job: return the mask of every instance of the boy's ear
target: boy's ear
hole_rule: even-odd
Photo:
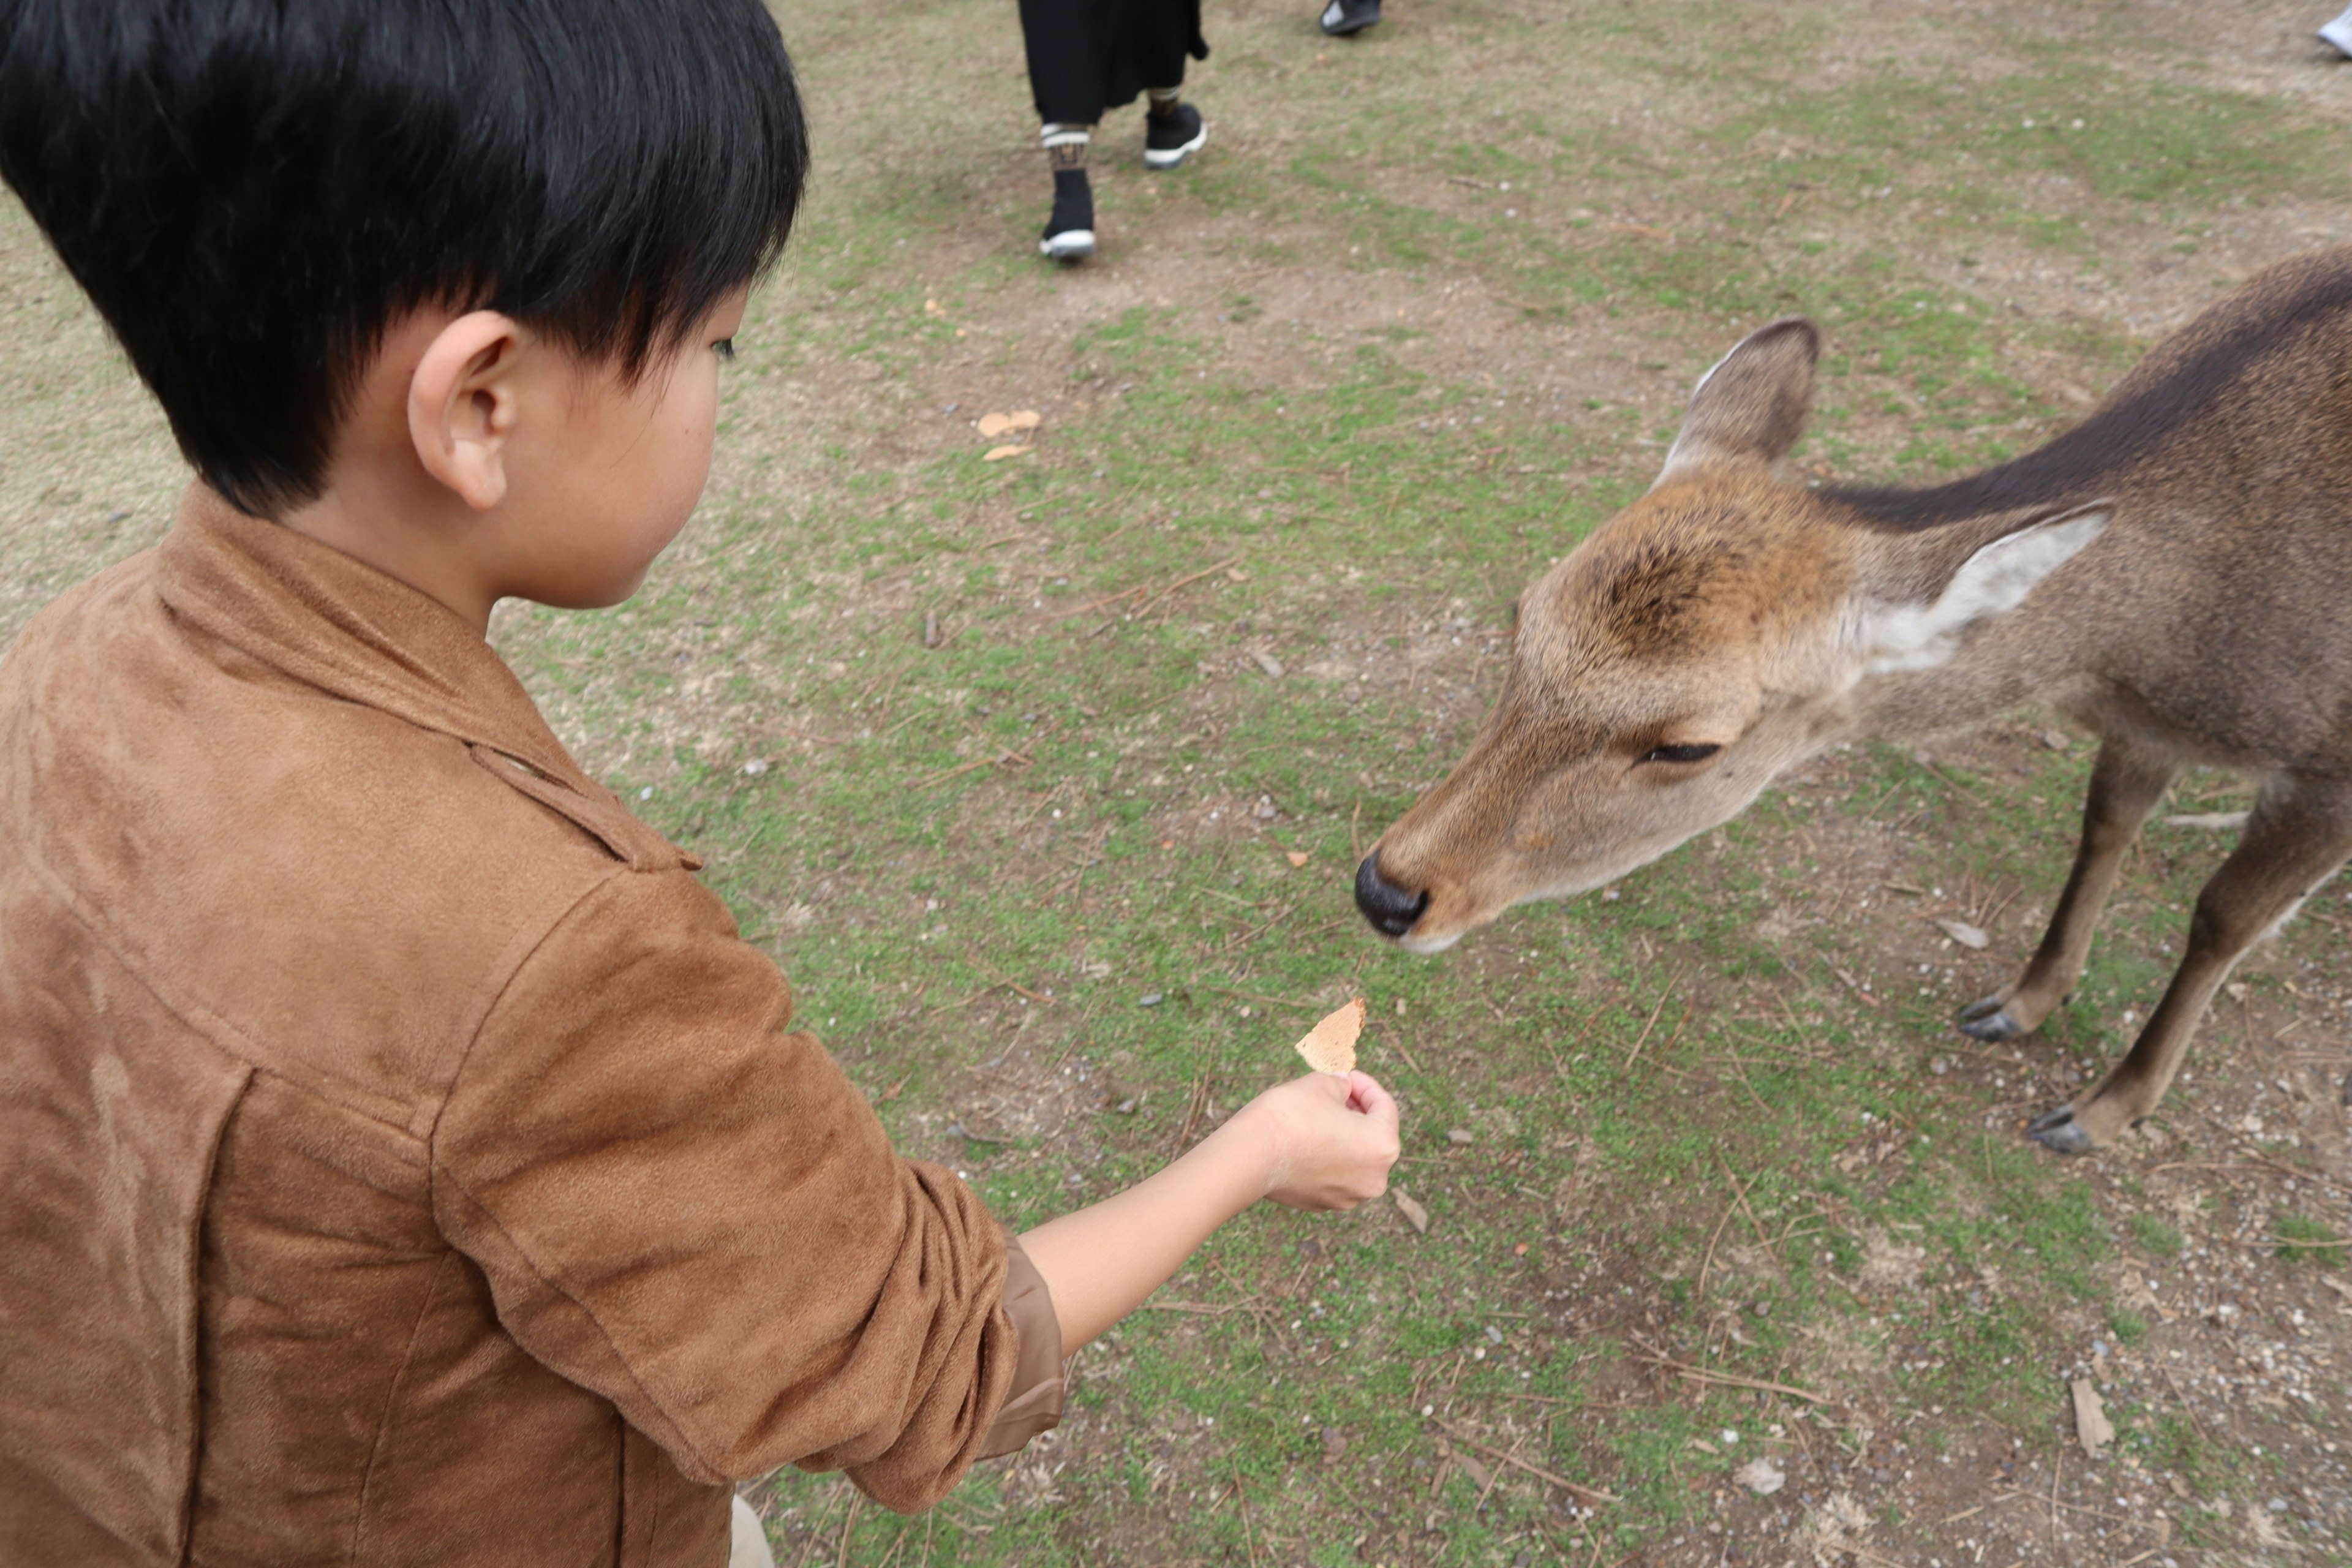
[[[409,430],[418,458],[427,472],[476,510],[488,510],[505,500],[508,481],[503,453],[516,426],[520,403],[516,371],[527,331],[510,317],[494,311],[472,311],[451,321],[429,343],[411,377],[407,406]]]

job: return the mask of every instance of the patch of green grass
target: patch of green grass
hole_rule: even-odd
[[[2283,1213],[2275,1216],[2271,1226],[2274,1251],[2283,1260],[2325,1269],[2340,1269],[2346,1267],[2348,1243],[2326,1223],[2308,1215]]]
[[[2129,1216],[2126,1223],[2132,1237],[2145,1251],[2153,1257],[2168,1260],[2179,1257],[2183,1247],[2183,1238],[2176,1227],[2152,1215],[2137,1213]]]

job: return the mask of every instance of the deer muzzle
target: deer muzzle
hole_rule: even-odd
[[[1407,936],[1430,902],[1426,889],[1411,889],[1395,885],[1381,874],[1378,848],[1360,861],[1356,877],[1354,895],[1357,906],[1375,930],[1385,935],[1401,939]]]

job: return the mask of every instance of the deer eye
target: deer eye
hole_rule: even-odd
[[[1722,748],[1715,743],[1688,743],[1665,745],[1655,748],[1640,759],[1643,763],[1685,763],[1699,762],[1717,753]]]

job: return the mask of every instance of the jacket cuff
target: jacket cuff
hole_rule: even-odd
[[[991,1458],[1012,1453],[1038,1435],[1057,1426],[1062,1416],[1065,1392],[1060,1352],[1061,1331],[1046,1284],[1014,1237],[1007,1237],[1007,1270],[1002,1304],[1016,1332],[1015,1373],[1012,1388],[983,1440],[979,1458]]]

